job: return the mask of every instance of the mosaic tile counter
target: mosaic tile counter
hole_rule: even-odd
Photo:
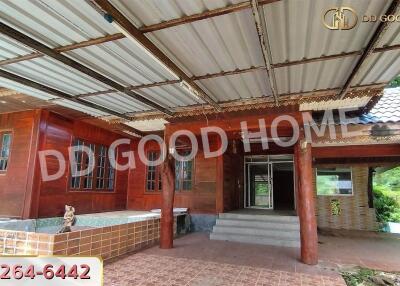
[[[116,257],[132,251],[135,251],[155,245],[159,241],[160,233],[160,218],[150,217],[144,220],[107,226],[93,227],[85,227],[79,226],[74,228],[72,232],[61,234],[31,232],[27,231],[5,230],[0,229],[0,255],[62,255],[101,256],[104,260]],[[48,229],[54,226],[48,223],[45,225],[40,225],[39,229]],[[177,219],[175,216],[174,225],[174,233],[176,234]],[[116,219],[113,223],[119,223]]]

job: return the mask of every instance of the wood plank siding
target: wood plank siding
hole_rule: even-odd
[[[11,151],[8,169],[5,173],[0,175],[0,215],[8,217],[31,218],[59,216],[63,215],[65,203],[75,206],[76,214],[106,211],[121,210],[126,208],[126,200],[129,171],[116,171],[114,190],[105,192],[94,191],[71,191],[69,183],[70,173],[68,154],[68,148],[71,144],[73,138],[79,138],[98,144],[109,146],[113,141],[122,137],[117,134],[83,122],[69,119],[45,110],[35,110],[23,112],[0,114],[0,130],[10,130],[12,134]],[[40,168],[37,151],[53,149],[61,152],[64,157],[67,168],[65,173],[60,179],[45,182],[41,178]],[[47,156],[46,161],[49,175],[57,172],[59,164],[55,157]],[[119,163],[123,164],[126,159],[121,157],[121,152],[128,151],[130,146],[122,146],[117,150]]]

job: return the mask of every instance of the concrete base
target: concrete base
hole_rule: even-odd
[[[191,220],[190,227],[190,231],[193,232],[212,232],[213,227],[216,223],[217,216],[216,215],[206,214],[191,214],[190,217],[190,222]]]

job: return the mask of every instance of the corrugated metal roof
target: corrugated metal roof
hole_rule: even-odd
[[[296,0],[298,1],[281,1],[262,6],[266,22],[266,29],[270,38],[273,63],[281,63],[357,51],[361,51],[365,47],[372,36],[379,22],[371,23],[361,23],[361,15],[384,14],[391,1],[357,0],[346,3],[338,0],[324,1]],[[339,87],[343,84],[358,60],[358,56],[347,57],[275,69],[279,93],[297,92]],[[353,85],[365,85],[390,81],[394,76],[400,73],[400,64],[396,64],[400,51],[395,51],[375,54],[364,64]],[[350,6],[356,11],[359,17],[358,24],[353,29],[344,31],[336,31],[327,29],[322,23],[322,16],[327,9],[341,6]],[[400,25],[392,24],[388,32],[382,40],[381,45],[394,44],[400,41]]]
[[[165,69],[151,57],[129,39],[123,39],[94,46],[87,47],[71,51],[65,54],[76,60],[118,82],[124,85],[137,85],[176,79],[170,72]]]
[[[55,99],[56,97],[41,91],[14,82],[4,78],[0,77],[0,86],[4,87],[29,95],[40,99],[45,100]]]
[[[22,45],[17,43],[12,39],[7,38],[2,35],[0,35],[0,60],[6,60],[4,59],[14,58],[18,56],[25,55],[33,52],[32,50]]]
[[[108,116],[108,114],[106,113],[93,108],[88,107],[84,105],[74,102],[62,99],[58,99],[54,100],[54,102],[62,106],[76,110],[77,110],[95,117],[101,117]]]
[[[379,23],[359,23],[354,29],[346,31],[330,31],[322,25],[321,17],[325,10],[335,6],[348,5],[354,8],[358,14],[379,14],[387,9],[390,1],[358,0],[343,3],[339,0],[324,1],[302,0],[290,1],[284,0],[261,6],[271,46],[273,64],[356,51],[360,51],[365,47]],[[236,12],[169,28],[146,34],[156,45],[190,76],[197,76],[265,65],[263,59],[251,9],[245,9]],[[121,32],[115,26],[109,23],[86,1],[64,0],[2,0],[0,4],[0,16],[3,22],[51,47],[59,47]],[[115,41],[70,51],[65,54],[125,86],[147,84],[176,78],[131,39],[121,39]],[[353,56],[275,69],[278,92],[283,94],[342,87],[359,57]],[[245,0],[146,0],[112,0],[111,2],[138,27],[154,24],[238,3]],[[109,90],[109,87],[53,60],[45,57],[2,66],[6,70],[73,95]],[[197,82],[209,96],[220,102],[257,97],[272,96],[266,71],[260,70],[240,74],[204,79]],[[400,50],[373,54],[357,75],[354,84],[364,85],[387,82],[400,72]],[[137,92],[166,107],[174,108],[202,103],[178,84],[135,90]],[[85,97],[85,99],[119,111],[132,113],[150,109],[137,101],[124,95],[116,93]],[[29,54],[33,51],[7,38],[0,37],[0,60]],[[391,24],[378,46],[400,44],[400,25]],[[24,88],[1,78],[0,85],[25,91],[29,94],[42,98],[53,98],[29,88]]]
[[[1,0],[0,5],[1,17],[4,22],[25,33],[27,33],[39,41],[54,48],[80,42],[118,32],[112,25],[105,25],[103,17],[85,1],[67,0],[58,1],[50,0],[20,0],[16,1],[10,0]]]
[[[2,67],[3,69],[34,81],[54,88],[72,95],[77,95],[83,93],[87,93],[99,91],[107,89],[107,85],[98,82],[90,77],[71,68],[57,61],[47,57],[43,57],[27,61],[24,61],[7,65]]]
[[[109,0],[116,7],[138,27],[151,25],[175,19],[200,13],[206,11],[212,10],[247,1],[248,0],[189,0],[191,1],[183,0],[169,0],[165,1],[153,0]]]
[[[159,48],[177,63],[188,74],[197,76],[225,71],[248,68],[252,66],[260,66],[264,64],[251,9],[246,10],[157,31],[149,34],[149,38],[156,42]],[[162,3],[155,1],[125,1],[110,1],[117,7],[137,26],[148,25],[180,17],[199,13],[209,9],[224,7],[229,4],[239,3],[243,1],[207,1],[203,0],[193,1],[166,1]],[[260,82],[260,72],[199,81],[201,85],[207,93],[218,101],[222,101],[272,95],[265,72],[263,74],[264,84]],[[249,83],[242,79],[251,79]],[[256,87],[250,87],[255,83]]]
[[[312,63],[274,69],[277,81],[278,90],[280,94],[292,93],[334,88],[340,87],[351,72],[356,62],[355,61],[357,57],[346,57],[346,58],[324,61],[314,62]]]
[[[265,80],[267,77],[266,71],[255,71],[246,73],[208,79],[198,81],[202,87],[210,93],[218,95],[218,101],[227,101],[250,98],[259,97],[263,97],[268,96],[272,94],[270,86],[266,82]]]
[[[354,81],[354,85],[365,85],[373,83],[385,83],[391,81],[394,77],[400,73],[400,50],[394,50],[392,51],[388,51],[384,53],[376,53],[371,55],[369,59],[366,59],[368,63],[364,65],[356,76]],[[396,26],[400,27],[400,25]]]
[[[116,111],[120,113],[129,113],[133,112],[149,110],[149,108],[143,104],[137,101],[122,93],[117,92],[115,93],[111,93],[93,96],[85,97],[83,99],[90,102],[98,104]]]
[[[391,1],[361,0],[344,1],[338,0],[321,1],[307,0],[297,0],[295,1],[279,1],[268,5],[264,5],[263,9],[266,22],[266,28],[270,37],[272,58],[274,63],[282,63],[288,61],[292,61],[320,57],[324,55],[331,55],[355,51],[359,51],[366,46],[374,31],[379,23],[361,23],[361,18],[357,26],[350,30],[342,31],[329,30],[323,25],[322,18],[326,10],[333,7],[348,6],[352,7],[359,15],[368,14],[379,14],[384,12]]]
[[[378,44],[377,47],[381,47],[399,45],[400,43],[400,32],[399,25],[395,23],[392,25],[390,25]]]
[[[209,73],[216,73],[224,71],[247,68],[251,66],[260,66],[264,64],[251,10],[243,11],[217,17],[158,31],[152,33],[153,37],[163,44],[165,52],[171,55],[178,58],[182,65],[194,75],[203,75]]]
[[[187,106],[196,104],[200,103],[204,103],[204,101],[195,97],[183,88],[178,84],[174,84],[170,85],[165,85],[156,87],[146,88],[136,90],[136,92],[152,100],[153,101],[165,106],[170,107]]]

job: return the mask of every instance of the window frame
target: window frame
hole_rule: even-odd
[[[195,157],[191,160],[187,161],[181,161],[175,160],[175,175],[174,173],[175,179],[175,192],[182,193],[187,193],[193,191],[195,182],[194,176],[195,178]],[[191,188],[189,189],[185,189],[183,188],[184,182],[188,182],[190,180],[184,180],[184,168],[179,168],[179,177],[177,181],[177,176],[176,174],[177,170],[176,162],[177,163],[178,161],[178,164],[183,166],[183,162],[191,162],[191,181],[190,179],[191,184]],[[183,152],[190,152],[190,150],[183,150]],[[178,180],[179,182],[179,188],[177,188],[177,182]]]
[[[162,185],[159,184],[162,182],[161,167],[161,165],[154,166],[155,170],[154,171],[154,177],[155,179],[150,181],[154,181],[154,186],[155,186],[154,190],[149,190],[148,185],[149,180],[148,179],[149,170],[150,166],[146,165],[145,166],[146,170],[145,175],[145,193],[150,194],[162,193]],[[156,153],[156,158],[161,155],[161,154],[160,150],[150,150],[146,151],[147,160],[148,158],[149,160],[149,154],[152,153]]]
[[[5,169],[4,170],[0,170],[0,175],[4,175],[6,174],[9,167],[11,155],[12,155],[13,139],[14,135],[12,130],[0,130],[0,152],[2,151],[3,145],[3,137],[4,135],[9,134],[10,135],[10,139],[8,151],[7,161],[7,165]],[[1,156],[1,152],[0,154]]]
[[[80,137],[72,137],[70,145],[71,147],[75,146],[74,143],[78,140],[82,142],[84,147],[85,146],[89,147],[93,146],[94,150],[92,149],[94,152],[94,168],[91,173],[84,176],[76,177],[79,178],[79,188],[72,188],[72,179],[73,181],[72,173],[70,165],[69,167],[68,185],[67,190],[70,192],[97,193],[116,193],[116,179],[117,173],[115,169],[112,173],[113,177],[112,179],[109,178],[110,170],[112,168],[108,155],[109,146],[89,140],[84,139]],[[106,149],[105,158],[104,173],[102,178],[103,182],[103,188],[97,188],[98,172],[98,164],[100,156],[100,150],[102,146]],[[86,153],[81,155],[81,170],[86,169],[88,162],[87,158]],[[85,179],[89,177],[91,178],[91,188],[85,188]],[[108,188],[109,181],[113,181],[113,188]],[[118,157],[118,149],[116,149],[115,156]]]
[[[320,166],[315,168],[315,185],[317,198],[318,196],[325,197],[353,197],[354,195],[353,173],[353,169],[352,167],[344,166],[335,166],[334,168],[349,168],[350,170],[351,189],[351,194],[318,194],[318,169],[320,169],[333,168],[333,167],[324,166]]]

